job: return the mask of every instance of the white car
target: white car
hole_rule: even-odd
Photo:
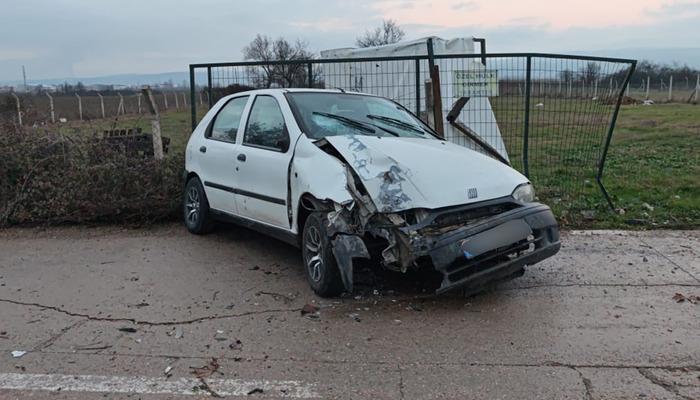
[[[239,93],[222,98],[209,111],[191,135],[187,146],[184,199],[184,220],[189,231],[196,234],[208,233],[216,220],[233,221],[300,247],[308,283],[319,296],[335,296],[353,290],[353,258],[373,258],[383,267],[399,271],[427,266],[444,274],[438,293],[460,287],[471,293],[498,282],[522,275],[525,267],[556,254],[560,247],[558,225],[549,207],[535,202],[535,193],[528,179],[501,161],[443,140],[428,126],[400,105],[386,98],[337,90],[267,89]]]

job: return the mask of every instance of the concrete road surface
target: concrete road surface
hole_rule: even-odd
[[[526,276],[468,300],[457,294],[432,297],[430,276],[359,272],[360,287],[355,295],[331,301],[314,296],[305,281],[298,250],[242,228],[226,227],[209,236],[191,236],[178,224],[143,230],[106,228],[17,229],[0,232],[0,399],[194,398],[204,396],[267,398],[411,399],[700,399],[700,305],[689,301],[700,294],[700,232],[565,232],[563,250],[554,258],[528,269]],[[318,314],[300,315],[307,302],[320,307]]]

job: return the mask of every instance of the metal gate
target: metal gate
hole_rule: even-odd
[[[191,115],[193,129],[209,107],[225,95],[255,88],[288,87],[334,88],[375,94],[390,98],[405,106],[444,135],[446,139],[504,159],[533,182],[541,199],[555,203],[575,202],[590,196],[594,180],[610,206],[614,206],[602,182],[605,162],[624,92],[636,65],[636,60],[537,53],[459,54],[442,55],[433,54],[430,47],[426,56],[297,60],[280,62],[239,62],[190,65]]]

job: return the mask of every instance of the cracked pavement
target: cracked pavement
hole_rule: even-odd
[[[12,374],[42,374],[156,378],[165,382],[192,377],[192,367],[203,367],[216,357],[219,367],[208,379],[233,379],[249,382],[301,382],[311,385],[319,398],[428,399],[700,399],[700,304],[673,301],[674,294],[700,295],[700,231],[565,232],[560,254],[528,269],[524,277],[499,286],[496,290],[466,299],[455,293],[436,297],[430,294],[429,279],[419,275],[362,272],[355,295],[332,300],[315,297],[304,280],[299,251],[278,241],[241,228],[227,226],[206,237],[189,235],[178,223],[146,229],[94,228],[11,229],[0,232],[0,399],[31,398],[72,399],[103,398],[105,393],[75,390],[3,388],[2,381]],[[181,394],[135,392],[108,395],[112,398],[193,398]],[[321,306],[319,319],[302,318],[299,310],[308,302]],[[267,389],[244,397],[272,398],[290,396],[285,390]],[[13,350],[28,351],[23,357],[13,358]]]

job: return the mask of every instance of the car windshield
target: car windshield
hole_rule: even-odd
[[[306,134],[313,139],[320,139],[327,136],[355,134],[378,136],[388,136],[434,138],[430,128],[399,105],[387,99],[379,97],[348,93],[320,92],[297,92],[286,94],[295,113]]]

